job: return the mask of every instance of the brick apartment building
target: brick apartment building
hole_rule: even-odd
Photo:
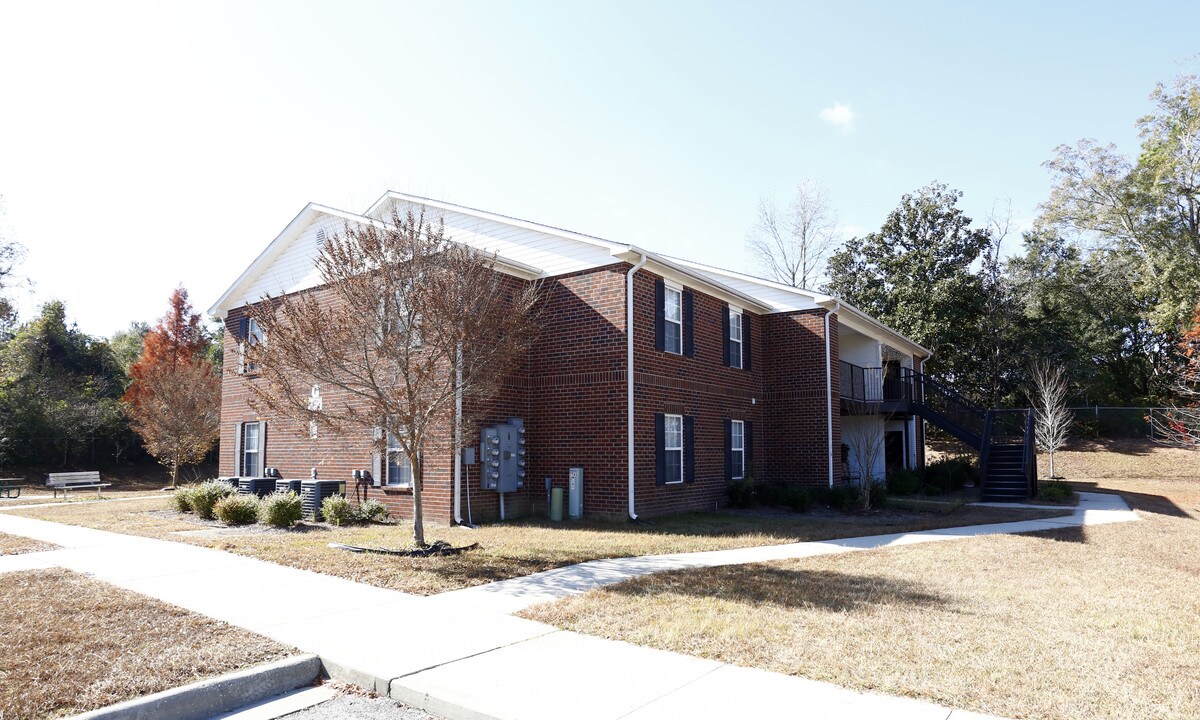
[[[463,409],[486,424],[523,420],[527,464],[523,487],[503,496],[482,486],[483,465],[469,464],[451,448],[425,456],[425,517],[443,523],[486,520],[514,516],[546,511],[546,477],[556,487],[567,487],[569,468],[583,469],[583,511],[591,517],[647,516],[723,505],[727,483],[752,473],[754,481],[828,485],[868,472],[844,443],[875,441],[882,450],[869,474],[881,479],[890,468],[921,466],[924,454],[923,424],[908,408],[884,402],[889,377],[912,376],[930,352],[856,309],[829,296],[592,237],[443,202],[389,192],[362,215],[310,204],[284,229],[208,311],[226,325],[219,471],[227,476],[255,476],[272,466],[286,478],[308,478],[313,467],[323,479],[345,480],[357,493],[382,500],[400,518],[411,514],[410,474],[400,453],[373,453],[373,437],[316,436],[283,420],[257,414],[248,401],[247,385],[257,380],[241,360],[245,343],[257,342],[259,332],[246,318],[246,306],[268,295],[321,291],[314,261],[325,238],[352,223],[388,218],[394,207],[423,206],[429,215],[443,217],[450,238],[497,254],[499,270],[523,282],[541,280],[547,305],[540,337],[519,371],[510,376],[500,397],[488,409]],[[369,470],[371,479],[354,487],[353,471]],[[464,439],[463,446],[480,447],[480,437]]]

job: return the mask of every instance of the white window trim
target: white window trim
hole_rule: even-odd
[[[664,351],[672,354],[683,355],[683,292],[682,288],[673,287],[669,284],[665,284],[663,300],[664,305],[663,310],[664,323],[674,325],[678,327],[678,345],[675,347],[668,347],[667,344],[666,332],[664,332]],[[676,304],[678,311],[678,320],[671,319],[667,314],[668,300],[667,302],[668,294],[672,292],[676,293],[678,300]]]
[[[680,460],[679,467],[679,476],[674,479],[666,479],[665,484],[676,484],[683,483],[685,478],[685,438],[684,419],[682,415],[668,414],[664,414],[664,453],[673,452],[678,452]],[[678,423],[678,446],[671,446],[669,443],[670,432],[667,428],[668,424],[673,419],[677,419]]]
[[[252,317],[248,317],[246,325],[246,336],[239,345],[239,354],[238,373],[243,374],[252,373],[257,369],[255,365],[247,360],[247,349],[260,343],[265,347],[267,343],[265,332]]]
[[[735,460],[732,468],[733,475],[732,479],[737,480],[745,478],[745,425],[743,420],[731,420],[731,452],[734,456]]]
[[[262,438],[263,422],[247,422],[242,424],[241,435],[239,444],[238,471],[239,476],[261,476],[263,471]],[[248,450],[245,440],[247,431],[252,425],[257,429],[256,446],[253,451]],[[246,473],[247,464],[246,458],[247,454],[254,454],[258,473]]]
[[[744,366],[744,344],[743,340],[744,332],[744,323],[742,310],[733,306],[729,306],[729,324],[730,332],[727,340],[730,344],[731,348],[730,355],[730,366],[737,369],[742,369]],[[733,317],[737,317],[737,322],[736,326],[737,338],[734,337],[735,326]],[[735,342],[736,343],[736,357],[733,352]]]
[[[383,474],[382,483],[385,487],[398,488],[411,488],[413,484],[412,479],[412,468],[407,456],[400,447],[398,440],[393,444],[395,437],[391,432],[387,432],[387,442],[381,470]],[[397,464],[402,468],[406,466],[409,468],[409,480],[405,482],[393,482],[390,475],[391,457],[396,453],[403,462]]]

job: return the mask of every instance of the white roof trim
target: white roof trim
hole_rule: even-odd
[[[835,306],[840,303],[837,313],[840,321],[855,330],[895,348],[928,358],[934,353],[930,350],[901,334],[845,301],[828,295],[818,297],[816,303],[832,311]]]
[[[688,286],[698,288],[728,303],[738,305],[757,314],[768,314],[774,311],[772,307],[765,304],[755,298],[704,275],[682,266],[672,259],[630,245],[618,252],[614,252],[614,257],[634,264],[644,255],[647,259],[647,266],[651,271]]]
[[[297,236],[310,226],[317,215],[326,215],[343,219],[348,222],[367,224],[383,229],[390,227],[388,223],[310,202],[259,255],[207,311],[210,317],[222,319],[227,309],[226,305],[236,294],[259,276]],[[500,255],[495,252],[481,251],[493,258],[496,266],[502,272],[529,280],[543,276],[541,269]]]
[[[894,347],[927,357],[932,355],[931,351],[887,326],[849,303],[834,296],[788,285],[781,283],[738,272],[706,265],[688,260],[673,258],[674,262],[687,267],[701,269],[725,276],[741,279],[761,286],[783,291],[805,298],[818,305],[831,310],[840,301],[839,315],[844,310],[846,324],[856,330]]]
[[[603,248],[612,252],[623,249],[628,249],[628,245],[617,243],[600,238],[537,223],[438,200],[392,191],[388,191],[365,212],[368,217],[378,210],[389,200],[396,200],[458,213],[559,237]]]

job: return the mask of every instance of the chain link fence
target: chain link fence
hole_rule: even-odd
[[[1074,422],[1070,431],[1073,437],[1085,439],[1112,439],[1135,438],[1155,439],[1155,427],[1147,418],[1153,413],[1170,409],[1163,407],[1118,407],[1098,406],[1078,406],[1069,408],[1074,414]]]

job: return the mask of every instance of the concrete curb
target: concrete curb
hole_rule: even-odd
[[[319,656],[308,654],[282,660],[176,688],[74,716],[71,720],[204,720],[310,684],[317,678],[321,670],[321,662]]]

